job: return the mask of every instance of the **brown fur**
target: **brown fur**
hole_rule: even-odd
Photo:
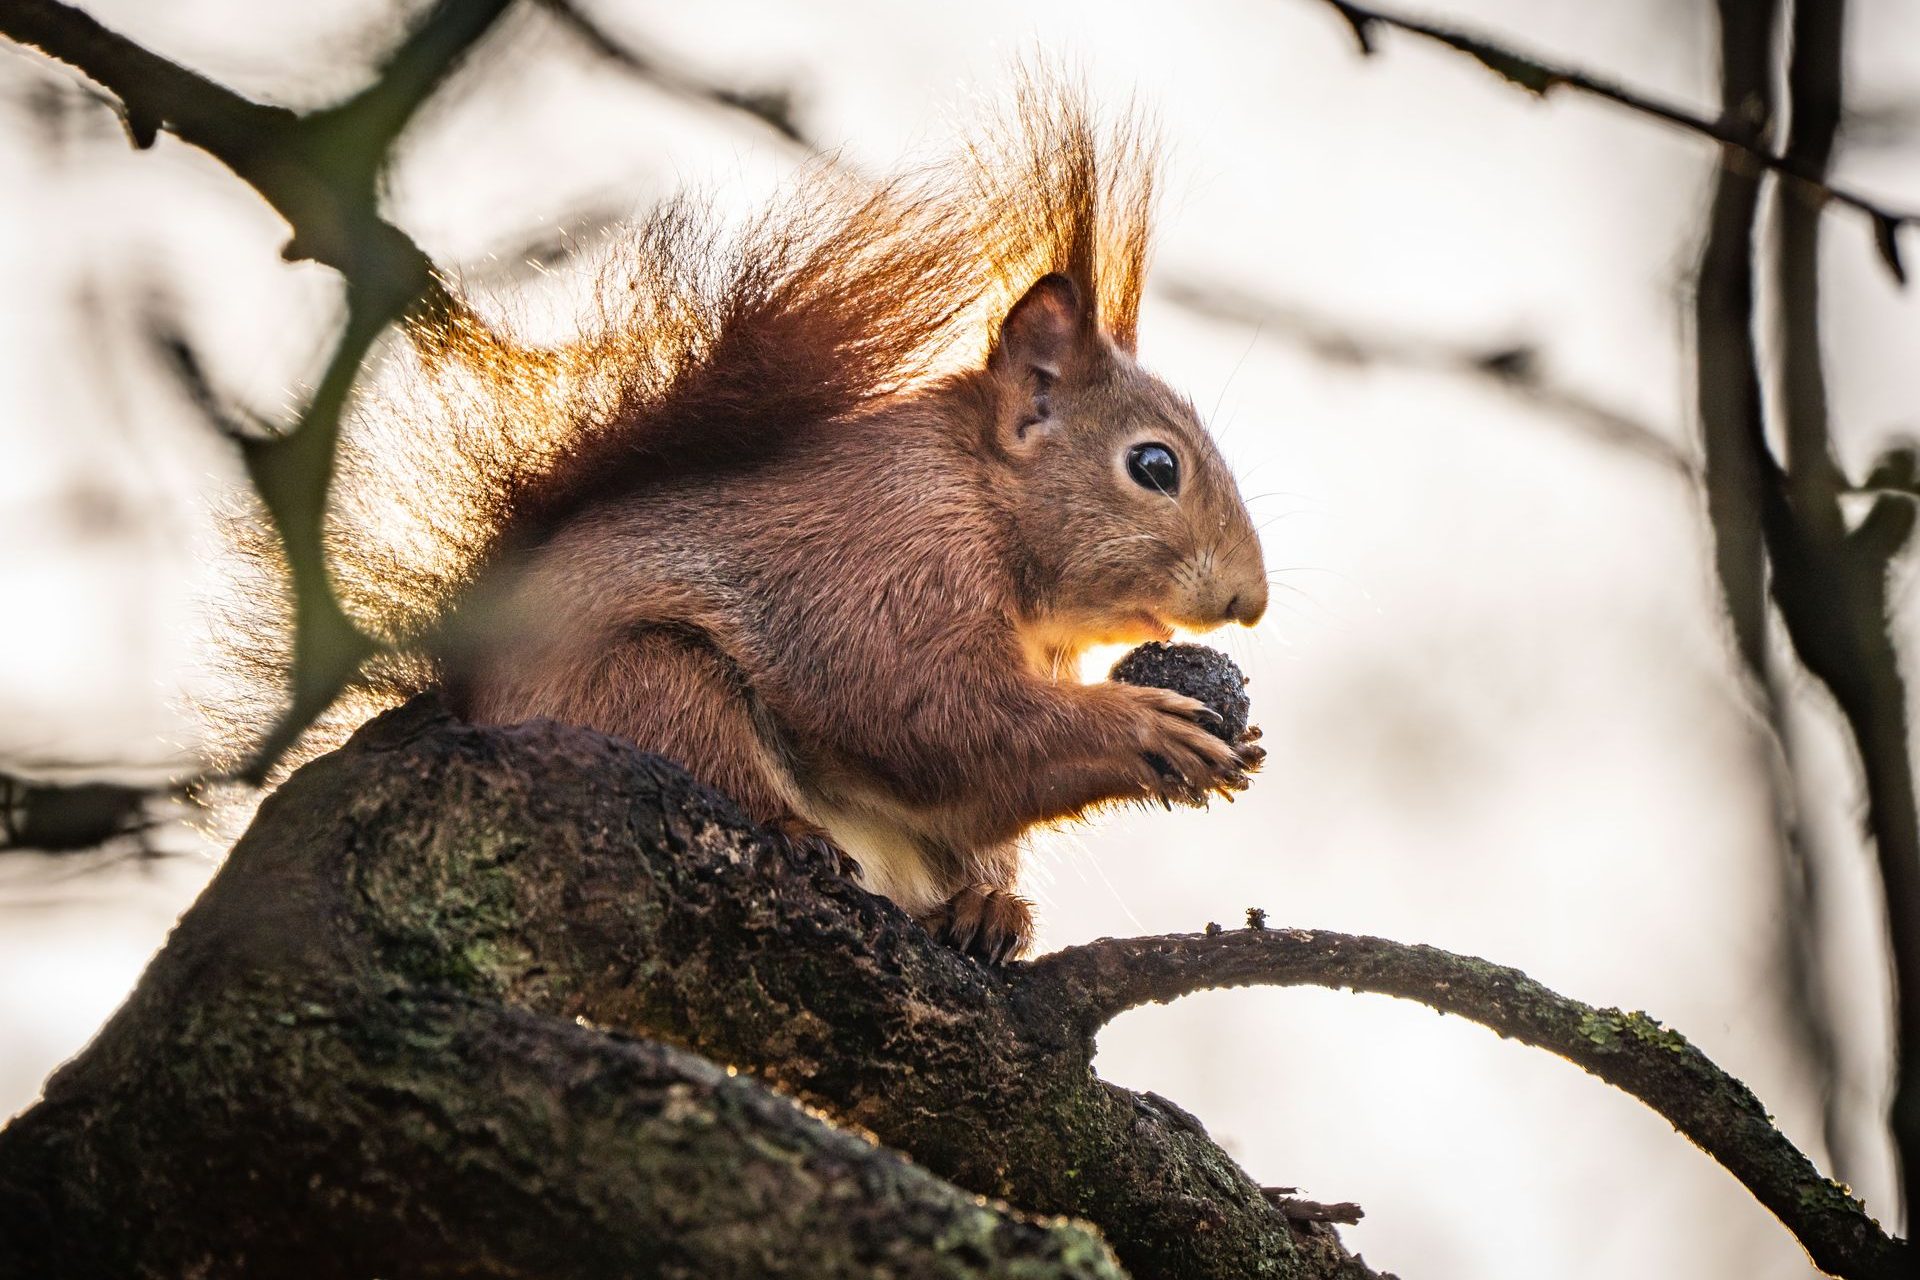
[[[1031,925],[1015,887],[1021,834],[1113,802],[1194,800],[1243,786],[1259,749],[1222,743],[1197,723],[1205,709],[1169,692],[1074,679],[1073,662],[1085,647],[1258,618],[1267,597],[1259,546],[1233,483],[1192,409],[1132,359],[1151,196],[1152,155],[1134,129],[1099,131],[1068,91],[1029,79],[1017,123],[959,165],[862,190],[823,170],[731,241],[707,230],[693,205],[677,204],[650,220],[602,296],[603,326],[565,349],[533,352],[467,315],[415,335],[416,376],[441,427],[421,444],[421,413],[377,405],[350,461],[333,541],[347,603],[398,645],[389,692],[439,682],[480,722],[553,717],[601,729],[678,760],[761,819],[804,841],[824,831],[859,863],[864,880],[969,949],[996,960],[1024,948]],[[1173,449],[1183,474],[1176,497],[1143,488],[1126,474],[1127,448],[1151,440]]]

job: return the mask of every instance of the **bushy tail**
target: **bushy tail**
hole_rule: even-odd
[[[433,639],[485,567],[509,549],[536,542],[577,513],[663,476],[749,466],[864,405],[982,360],[998,319],[1037,277],[1056,270],[1074,278],[1114,340],[1132,348],[1147,250],[1156,154],[1134,117],[1103,128],[1069,82],[1041,71],[1021,75],[1013,113],[952,161],[875,183],[827,161],[809,167],[744,226],[725,228],[700,199],[680,198],[654,212],[607,255],[580,338],[559,347],[534,347],[470,304],[410,329],[346,430],[327,529],[329,561],[344,608],[389,649],[293,755],[295,763],[333,746],[369,715],[439,681]],[[260,615],[286,616],[272,538],[257,518],[236,522],[235,551],[260,585],[237,606],[253,620],[223,627],[243,710],[218,717],[217,735],[234,754],[244,751],[248,727],[264,727],[267,692],[284,684],[286,649]]]

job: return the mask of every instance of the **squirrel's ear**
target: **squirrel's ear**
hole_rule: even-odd
[[[1068,277],[1054,272],[1039,279],[1008,312],[1001,325],[988,358],[988,369],[1007,381],[1013,402],[1003,411],[1005,443],[1016,446],[1027,443],[1030,435],[1050,419],[1049,391],[1073,355],[1083,333],[1085,321],[1078,290]]]
[[[1032,371],[1042,375],[1041,381],[1056,380],[1079,340],[1084,321],[1079,291],[1069,278],[1056,272],[1042,277],[1011,307],[1002,323],[988,360],[989,369],[1018,376]]]

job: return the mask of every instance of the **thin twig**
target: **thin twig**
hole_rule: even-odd
[[[1418,337],[1397,337],[1347,328],[1332,318],[1250,296],[1233,286],[1209,280],[1176,277],[1158,287],[1155,294],[1197,316],[1253,327],[1259,337],[1282,339],[1297,344],[1327,363],[1356,367],[1382,365],[1455,374],[1484,382],[1552,416],[1552,420],[1603,444],[1630,450],[1692,480],[1698,478],[1698,465],[1691,452],[1658,429],[1573,388],[1551,382],[1541,375],[1536,350],[1529,345],[1507,342],[1473,344]]]
[[[806,135],[795,118],[792,94],[782,89],[748,91],[710,83],[667,65],[664,60],[642,48],[633,38],[617,35],[571,0],[536,0],[538,7],[547,12],[595,53],[638,77],[681,97],[706,102],[751,117],[791,142],[810,151],[818,151],[820,145]]]
[[[1291,1222],[1335,1223],[1345,1225],[1357,1225],[1365,1216],[1363,1208],[1355,1202],[1323,1203],[1300,1198],[1293,1194],[1294,1188],[1262,1187],[1262,1192],[1273,1206]]]
[[[1258,985],[1342,988],[1406,998],[1486,1026],[1500,1035],[1555,1053],[1646,1103],[1729,1171],[1800,1240],[1817,1266],[1849,1280],[1910,1280],[1920,1260],[1908,1242],[1889,1237],[1845,1189],[1827,1178],[1776,1128],[1751,1090],[1716,1066],[1682,1036],[1642,1013],[1592,1007],[1557,994],[1514,969],[1432,948],[1375,938],[1319,931],[1268,928],[1098,941],[1047,955],[1019,972],[1021,998],[1055,1011],[1067,1026],[1090,1039],[1107,1022],[1128,1009],[1211,989]]]
[[[1713,120],[1679,106],[1582,71],[1521,52],[1463,31],[1341,0],[1324,0],[1351,28],[1364,55],[1377,52],[1376,29],[1386,26],[1445,46],[1469,56],[1514,85],[1542,98],[1557,88],[1573,90],[1720,143],[1752,164],[1789,178],[1813,203],[1837,202],[1862,212],[1873,225],[1877,249],[1888,270],[1904,285],[1907,276],[1898,241],[1900,230],[1920,222],[1920,212],[1892,208],[1852,189],[1828,181],[1823,170],[1807,165],[1799,157],[1774,151],[1737,114]]]

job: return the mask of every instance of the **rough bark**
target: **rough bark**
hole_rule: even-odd
[[[764,1088],[672,1046],[621,1038],[465,996],[295,975],[275,966],[163,1009],[150,1003],[114,1031],[114,1042],[56,1082],[47,1104],[7,1132],[0,1209],[0,1269],[8,1275],[363,1277],[376,1276],[759,1276],[1120,1277],[1093,1233],[1068,1223],[1032,1221],[976,1202],[899,1157],[812,1118]]]
[[[315,762],[277,791],[122,1010],[85,1054],[51,1080],[44,1102],[0,1135],[0,1274],[555,1275],[1119,1275],[1108,1253],[1086,1229],[991,1207],[953,1187],[1095,1222],[1134,1276],[1371,1277],[1323,1224],[1291,1224],[1191,1117],[1167,1102],[1102,1083],[1090,1070],[1091,1036],[1020,983],[931,943],[904,915],[823,867],[796,862],[672,765],[590,732],[542,724],[504,731],[468,728],[423,701],[374,723],[346,749]],[[748,1076],[778,1087],[838,1123],[797,1112]],[[847,1129],[912,1153],[911,1165]]]

